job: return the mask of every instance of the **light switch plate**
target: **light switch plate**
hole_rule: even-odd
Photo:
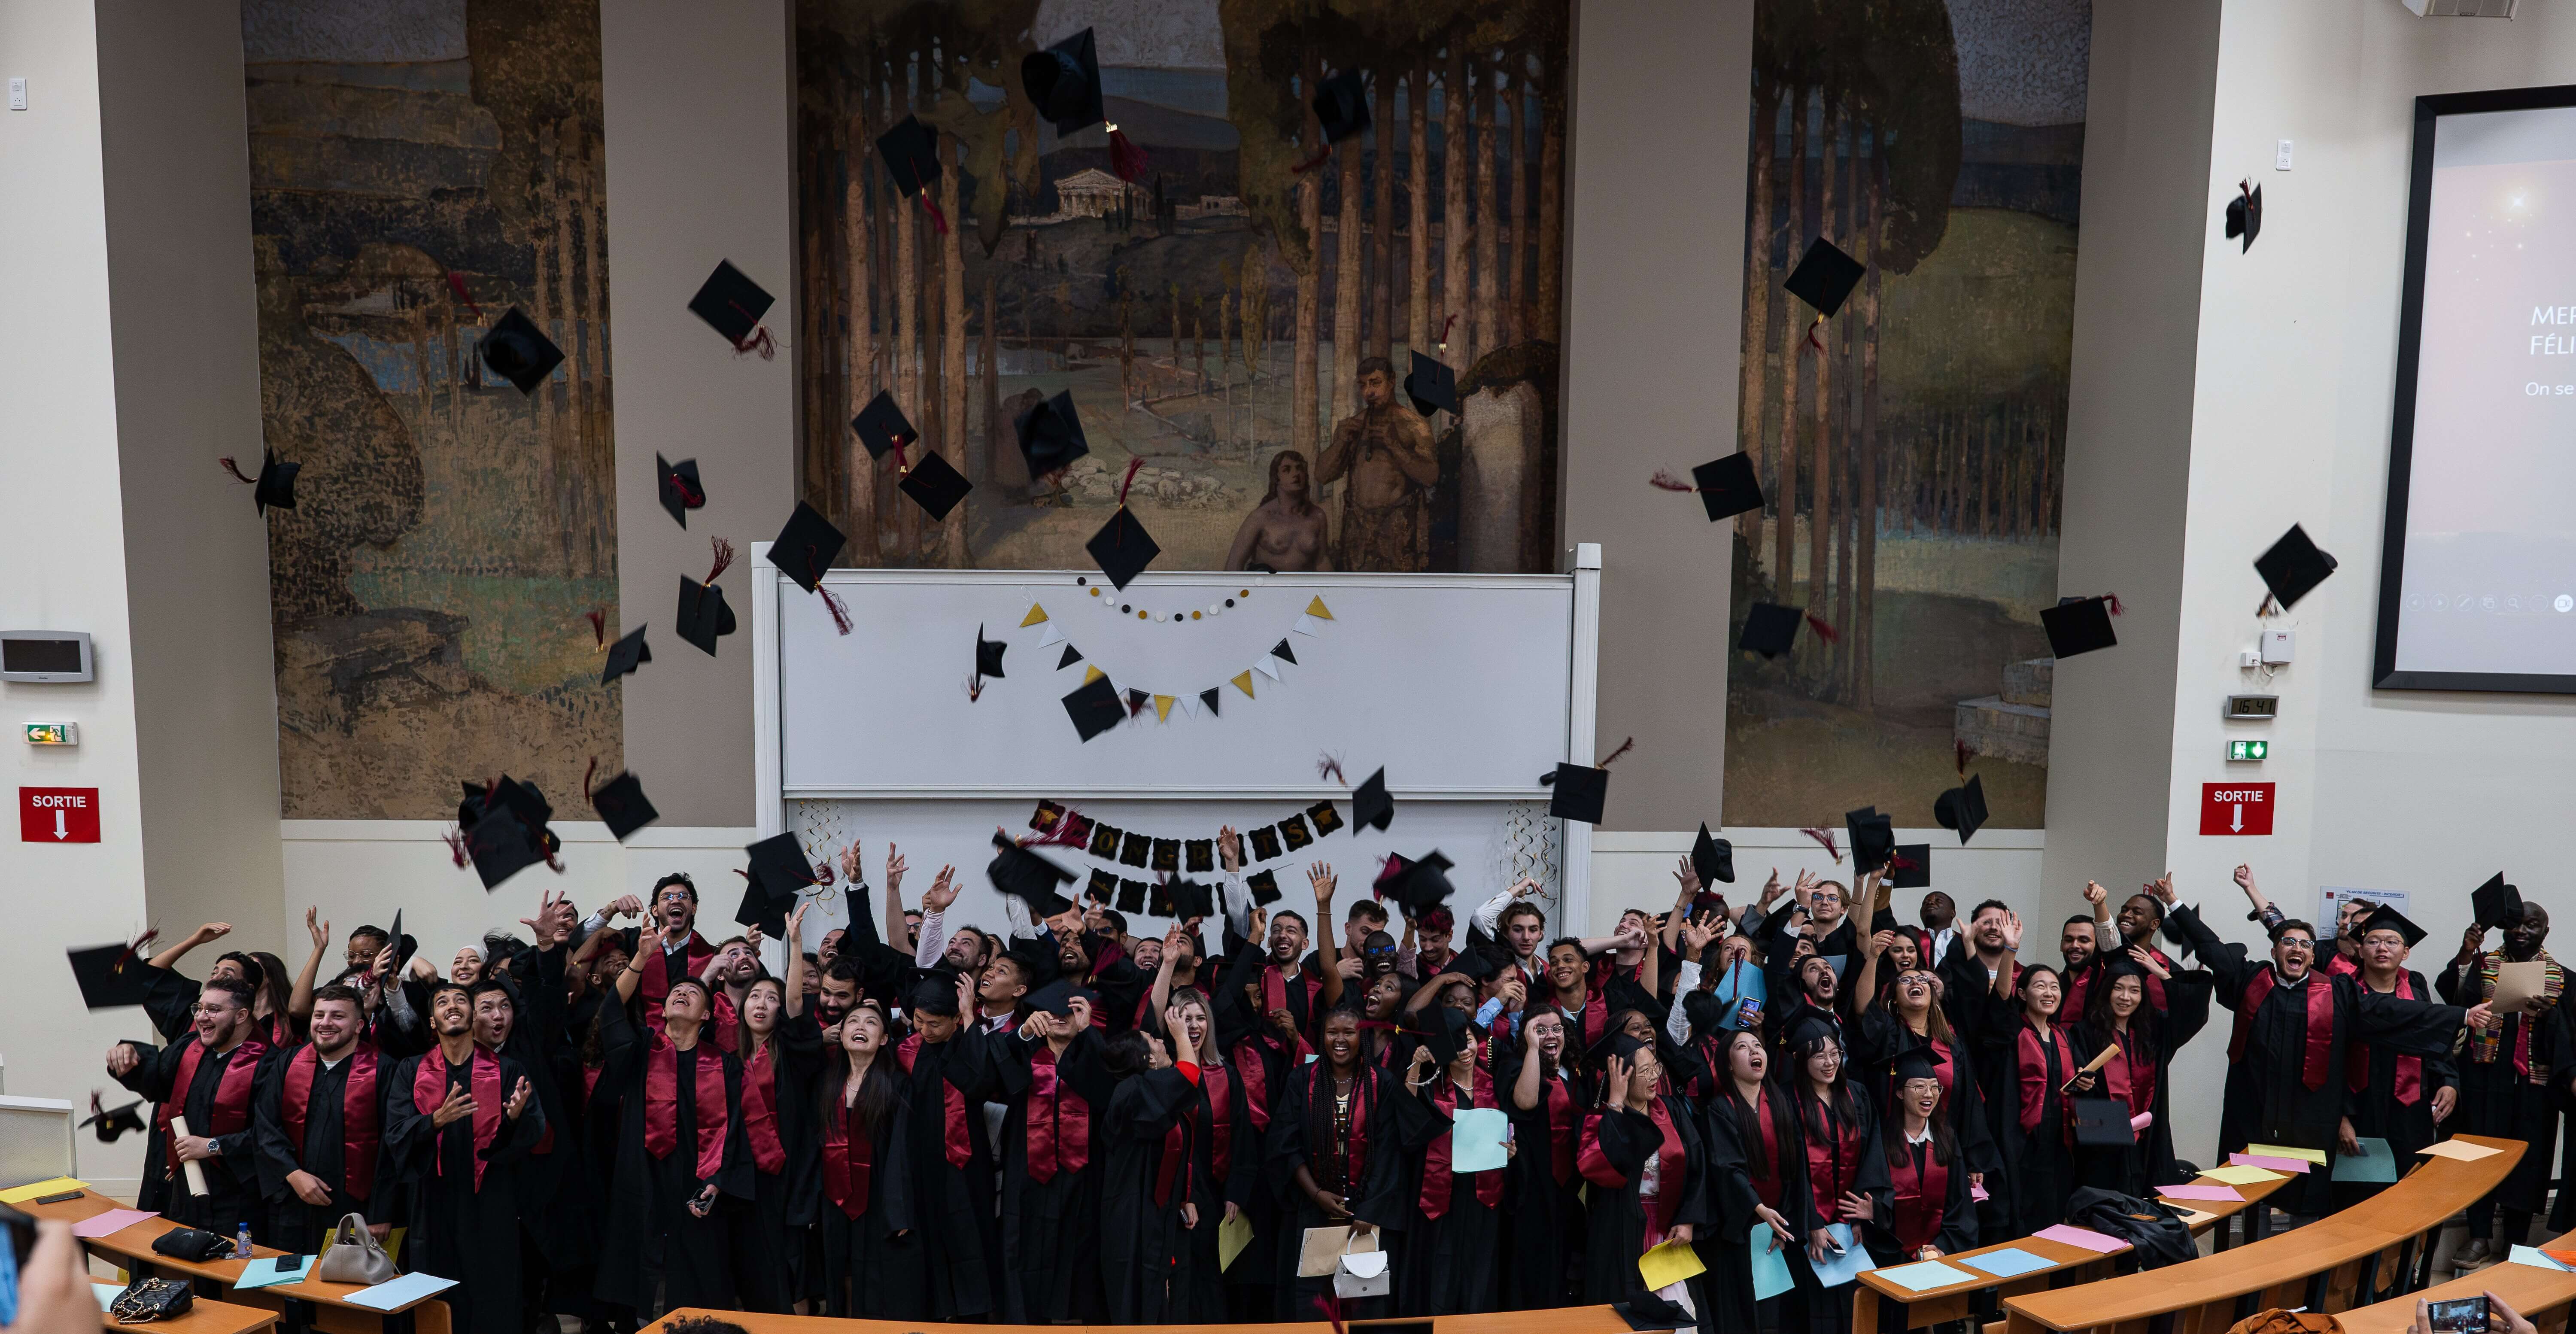
[[[2287,171],[2292,170],[2293,144],[2290,139],[2280,139],[2277,144],[2275,166],[2276,170]]]
[[[28,109],[27,79],[21,77],[10,77],[8,81],[8,91],[9,109],[15,111],[23,111]]]

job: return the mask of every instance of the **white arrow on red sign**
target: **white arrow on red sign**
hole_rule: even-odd
[[[66,816],[63,809],[56,807],[55,832],[54,836],[59,840],[68,839],[68,829],[66,823]]]

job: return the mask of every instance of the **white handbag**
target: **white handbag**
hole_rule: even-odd
[[[1344,1300],[1385,1296],[1391,1292],[1390,1253],[1380,1250],[1376,1251],[1343,1254],[1337,1264],[1333,1280],[1336,1297]]]

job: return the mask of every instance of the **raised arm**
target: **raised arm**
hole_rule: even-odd
[[[1192,938],[1192,929],[1198,919],[1193,918],[1189,927],[1177,922],[1166,933],[1157,972],[1150,988],[1150,1004],[1147,1013],[1149,1019],[1163,1015],[1170,1005],[1171,982],[1180,946]]]
[[[905,915],[900,892],[900,883],[908,867],[894,845],[889,841],[884,873],[884,929],[889,945],[907,955],[915,953],[915,943]]]
[[[801,1016],[804,998],[805,955],[802,949],[802,928],[811,905],[811,900],[801,900],[787,922],[786,940],[787,968],[784,987],[784,1011],[789,1018]]]
[[[318,909],[308,905],[305,922],[313,946],[292,987],[288,1006],[289,1014],[299,1020],[310,1017],[320,962],[331,940],[331,925],[327,922],[317,922]]]
[[[207,922],[169,948],[149,959],[149,967],[166,970],[173,969],[181,959],[197,947],[227,935],[232,929],[227,922]]]
[[[2249,864],[2240,864],[2233,869],[2232,878],[2245,895],[2251,908],[2249,920],[2260,921],[2267,929],[2282,919],[2283,915],[2259,889]]]
[[[1994,971],[1991,990],[1997,1000],[2009,1002],[2013,994],[2012,984],[2017,970],[2017,956],[2023,933],[2023,926],[2016,913],[2008,909],[2003,927],[2005,944],[2002,966]]]
[[[1309,880],[1314,892],[1316,917],[1313,934],[1317,944],[1322,982],[1321,996],[1327,1009],[1339,1004],[1344,991],[1343,979],[1340,975],[1337,933],[1333,928],[1332,902],[1337,880],[1328,863],[1316,862],[1309,866]]]
[[[2097,930],[2097,945],[2099,940],[2098,929],[2112,925],[2113,916],[2108,904],[2108,890],[2096,881],[2088,881],[2083,891],[2083,896],[2091,906]]]

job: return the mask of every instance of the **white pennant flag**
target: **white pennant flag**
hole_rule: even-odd
[[[1266,654],[1253,664],[1254,668],[1275,681],[1280,680],[1280,674],[1277,667],[1277,660],[1270,655]]]
[[[1301,614],[1293,626],[1295,633],[1311,636],[1318,636],[1318,623],[1311,615]]]
[[[1197,694],[1185,692],[1177,696],[1180,708],[1187,717],[1195,718],[1199,711],[1199,704]]]
[[[1062,632],[1055,621],[1051,617],[1044,625],[1039,647],[1052,646],[1066,641],[1068,636]]]

